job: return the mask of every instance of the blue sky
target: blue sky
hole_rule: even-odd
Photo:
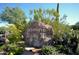
[[[79,21],[79,4],[77,3],[64,3],[60,4],[60,17],[62,17],[65,13],[67,16],[67,18],[66,22],[70,24],[71,25],[72,25]],[[22,8],[26,15],[27,16],[29,17],[29,10],[32,9],[30,10],[35,9],[41,8],[44,9],[50,8],[49,9],[53,8],[56,9],[56,3],[17,3],[19,4],[15,3],[17,4],[13,3],[0,3],[0,13],[1,13],[3,9],[7,6],[12,7],[18,7]],[[1,23],[0,21],[0,26],[3,26],[7,24],[5,23]]]

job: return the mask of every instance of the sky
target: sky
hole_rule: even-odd
[[[9,6],[10,7],[19,7],[24,11],[26,16],[29,17],[30,15],[29,14],[29,10],[38,9],[38,8],[47,9],[47,8],[52,9],[52,8],[56,9],[56,3],[0,3],[0,13],[2,13],[2,11],[3,11],[5,7]],[[76,23],[77,22],[79,22],[79,4],[77,3],[62,3],[61,5],[61,2],[59,8],[60,14],[60,18],[62,18],[64,14],[68,16],[67,17],[66,22],[70,25],[72,25]],[[8,24],[5,22],[0,22],[0,26],[4,26]]]

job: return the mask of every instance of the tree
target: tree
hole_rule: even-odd
[[[12,25],[8,25],[8,29],[7,29],[9,33],[8,37],[9,41],[13,43],[13,42],[17,42],[21,40],[22,39],[21,34],[19,29],[17,29],[17,28],[13,23]]]
[[[71,26],[71,28],[75,30],[79,30],[79,22],[75,23],[77,24]]]
[[[13,8],[15,7],[11,8],[13,7],[6,7],[3,11],[1,15],[0,16],[0,17],[2,21],[6,21],[10,24],[15,24],[18,29],[22,31],[21,32],[25,29],[27,22],[26,21],[26,17],[22,9],[21,9],[17,7]]]

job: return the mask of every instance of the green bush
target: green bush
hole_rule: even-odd
[[[49,46],[43,46],[42,49],[42,54],[47,55],[55,55],[59,54],[59,50],[58,52],[57,49],[55,47]]]
[[[56,47],[58,51],[59,49],[59,53],[68,54],[69,52],[69,47],[61,45],[57,45]]]
[[[6,45],[2,45],[1,47],[0,45],[0,52],[2,52],[4,50],[5,46]]]
[[[21,47],[14,43],[10,43],[12,44],[3,45],[2,50],[0,51],[5,51],[7,55],[18,55],[22,53],[24,49],[22,48],[24,47]]]
[[[15,25],[10,25],[8,28],[8,30],[10,34],[9,33],[8,38],[11,43],[20,41],[22,39],[21,35],[20,30],[17,29]]]
[[[12,55],[10,54],[16,55],[20,55],[22,53],[23,49],[24,48],[18,47],[14,48],[16,47],[10,47],[10,52],[9,50],[8,55]]]

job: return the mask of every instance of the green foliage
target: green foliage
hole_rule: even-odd
[[[1,45],[3,46],[0,46],[0,52],[4,51],[5,45]]]
[[[42,49],[42,54],[47,55],[55,55],[59,53],[59,51],[56,51],[58,50],[54,47],[50,46],[44,46]]]
[[[63,36],[65,32],[66,33],[69,33],[71,30],[69,26],[58,22],[59,21],[54,20],[52,24],[53,29],[54,33],[55,36],[59,38]]]
[[[39,20],[40,22],[43,17],[43,10],[40,8],[37,10],[38,9],[30,10],[30,14],[33,15],[33,19],[38,21]]]
[[[75,30],[79,30],[79,22],[75,23],[77,24],[71,26],[71,28]]]
[[[27,26],[26,17],[22,9],[21,9],[17,7],[13,8],[15,7],[11,8],[13,7],[6,7],[0,15],[0,17],[2,21],[7,21],[10,25],[6,28],[8,29],[4,29],[9,32],[9,34],[7,38],[9,39],[10,43],[8,45],[4,45],[0,47],[1,49],[1,51],[6,51],[7,54],[11,54],[16,55],[14,54],[19,54],[23,51],[23,47],[21,47],[25,45],[21,44],[22,45],[20,48],[20,43],[18,46],[17,43],[18,42],[22,41],[22,35],[25,30],[26,26]],[[3,31],[5,31],[3,29],[5,28],[1,28],[0,30]],[[7,52],[6,49],[9,49]]]
[[[0,16],[0,17],[2,21],[6,21],[11,24],[15,24],[18,29],[22,31],[25,29],[26,23],[26,17],[22,9],[21,9],[17,7],[13,8],[9,7],[6,7],[3,11],[1,15]]]
[[[7,28],[5,27],[0,27],[0,34],[5,32]]]
[[[4,51],[6,54],[7,55],[20,55],[24,50],[24,46],[20,46],[23,44],[19,45],[18,43],[8,43],[10,44],[5,44],[1,46],[0,47],[0,52]]]
[[[17,42],[21,40],[22,39],[21,34],[19,29],[17,29],[15,25],[9,25],[8,29],[9,33],[8,37],[9,41],[13,43],[13,42]]]
[[[7,44],[7,48],[10,50],[8,51],[7,52],[8,55],[13,55],[11,54],[15,55],[18,55],[22,53],[23,51],[23,47],[20,47],[16,44],[9,44],[8,46]]]
[[[57,45],[56,48],[60,53],[67,54],[69,53],[69,47],[65,47],[64,45]],[[67,44],[66,43],[66,45],[67,45]]]
[[[51,9],[43,9],[39,8],[39,9],[30,10],[30,14],[34,17],[32,18],[31,19],[39,21],[43,21],[48,19],[51,20],[52,20],[54,16],[54,18],[59,15],[58,14],[56,11],[57,10]]]

